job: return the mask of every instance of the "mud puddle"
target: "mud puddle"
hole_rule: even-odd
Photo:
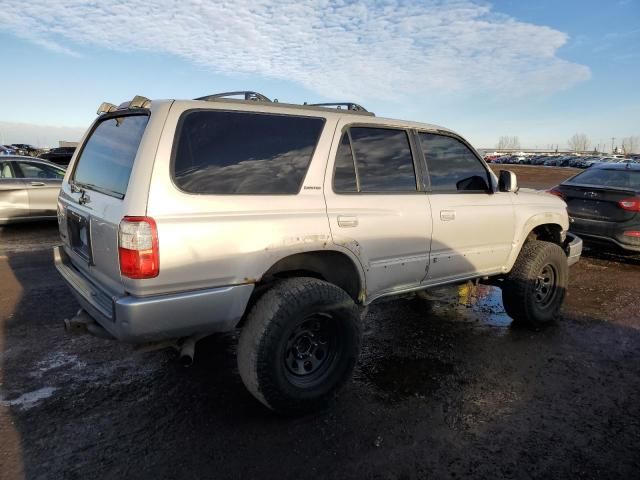
[[[386,400],[394,402],[410,397],[425,398],[439,389],[444,383],[448,383],[454,376],[455,372],[454,366],[437,358],[416,358],[392,356],[382,358],[362,368],[362,374],[366,381],[377,389]]]
[[[507,329],[513,321],[505,312],[502,301],[502,294],[500,288],[468,282],[462,285],[443,287],[426,292],[424,296],[431,305],[431,310],[433,315],[448,321],[470,323],[482,328]]]

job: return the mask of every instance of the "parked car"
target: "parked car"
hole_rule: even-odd
[[[0,145],[0,155],[16,155],[16,153],[15,149],[5,145]]]
[[[195,342],[207,334],[241,329],[237,353],[239,374],[249,391],[266,406],[281,413],[296,414],[319,408],[348,380],[359,354],[362,332],[359,310],[381,298],[481,278],[501,286],[505,309],[514,320],[536,328],[550,323],[560,310],[567,286],[568,266],[579,259],[582,240],[567,233],[569,223],[564,202],[547,193],[518,189],[515,173],[502,171],[498,179],[468,142],[453,131],[437,126],[376,117],[359,106],[286,105],[248,91],[244,101],[213,95],[194,101],[151,101],[140,96],[118,107],[104,103],[64,181],[59,198],[59,222],[62,246],[55,249],[55,264],[84,309],[66,322],[66,327],[132,343],[173,342],[187,363],[192,360]]]
[[[631,164],[611,163],[596,165],[572,177],[549,191],[566,201],[569,215],[572,220],[570,230],[588,241],[617,246],[627,251],[640,252],[640,164]]]
[[[20,156],[1,156],[0,161],[0,224],[56,218],[57,198],[65,171],[55,164],[36,158]]]
[[[10,146],[14,147],[19,155],[32,156],[36,156],[38,149],[33,146],[29,144],[13,144]]]
[[[59,165],[66,166],[68,165],[75,151],[75,147],[57,147],[39,155],[39,158],[45,159],[50,161]]]

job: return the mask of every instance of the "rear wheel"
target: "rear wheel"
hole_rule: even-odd
[[[512,317],[515,321],[535,329],[542,327],[553,321],[557,316],[564,300],[568,281],[568,267],[566,255],[559,245],[547,242],[534,240],[528,242],[524,245],[512,270],[505,280],[502,291],[503,304],[508,315]]]
[[[255,397],[272,410],[284,414],[299,414],[321,408],[350,377],[359,353],[361,338],[361,323],[358,309],[348,294],[335,285],[312,278],[292,278],[279,281],[259,299],[250,312],[240,337],[238,348],[238,368],[244,384]]]

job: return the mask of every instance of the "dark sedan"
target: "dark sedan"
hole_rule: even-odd
[[[75,151],[75,147],[58,147],[50,150],[40,155],[38,157],[47,160],[62,166],[66,166],[69,164],[72,157]]]
[[[549,191],[565,200],[571,221],[570,230],[587,241],[615,245],[627,251],[640,252],[640,164],[613,164],[596,165],[563,182]]]

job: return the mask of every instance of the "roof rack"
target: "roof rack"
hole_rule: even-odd
[[[258,101],[267,102],[272,102],[269,98],[264,95],[254,91],[236,91],[232,92],[226,92],[204,96],[194,99],[196,100],[209,101],[213,99],[240,96],[244,96],[244,100]]]
[[[305,101],[304,105],[320,107],[330,107],[328,108],[334,107],[338,109],[342,109],[342,107],[346,107],[347,110],[352,111],[365,112],[369,112],[365,108],[360,105],[356,103],[350,102],[321,103],[307,104]]]
[[[280,103],[277,99],[272,100],[264,95],[254,91],[233,91],[213,94],[196,98],[194,100],[205,101],[214,101],[218,100],[227,101],[246,101],[272,103],[281,107],[296,108],[304,108],[314,110],[323,110],[330,109],[345,110],[352,114],[358,114],[370,116],[375,116],[374,112],[370,112],[360,105],[352,102],[318,103],[310,104],[305,101],[303,105],[297,104]],[[229,98],[239,96],[243,98]]]

